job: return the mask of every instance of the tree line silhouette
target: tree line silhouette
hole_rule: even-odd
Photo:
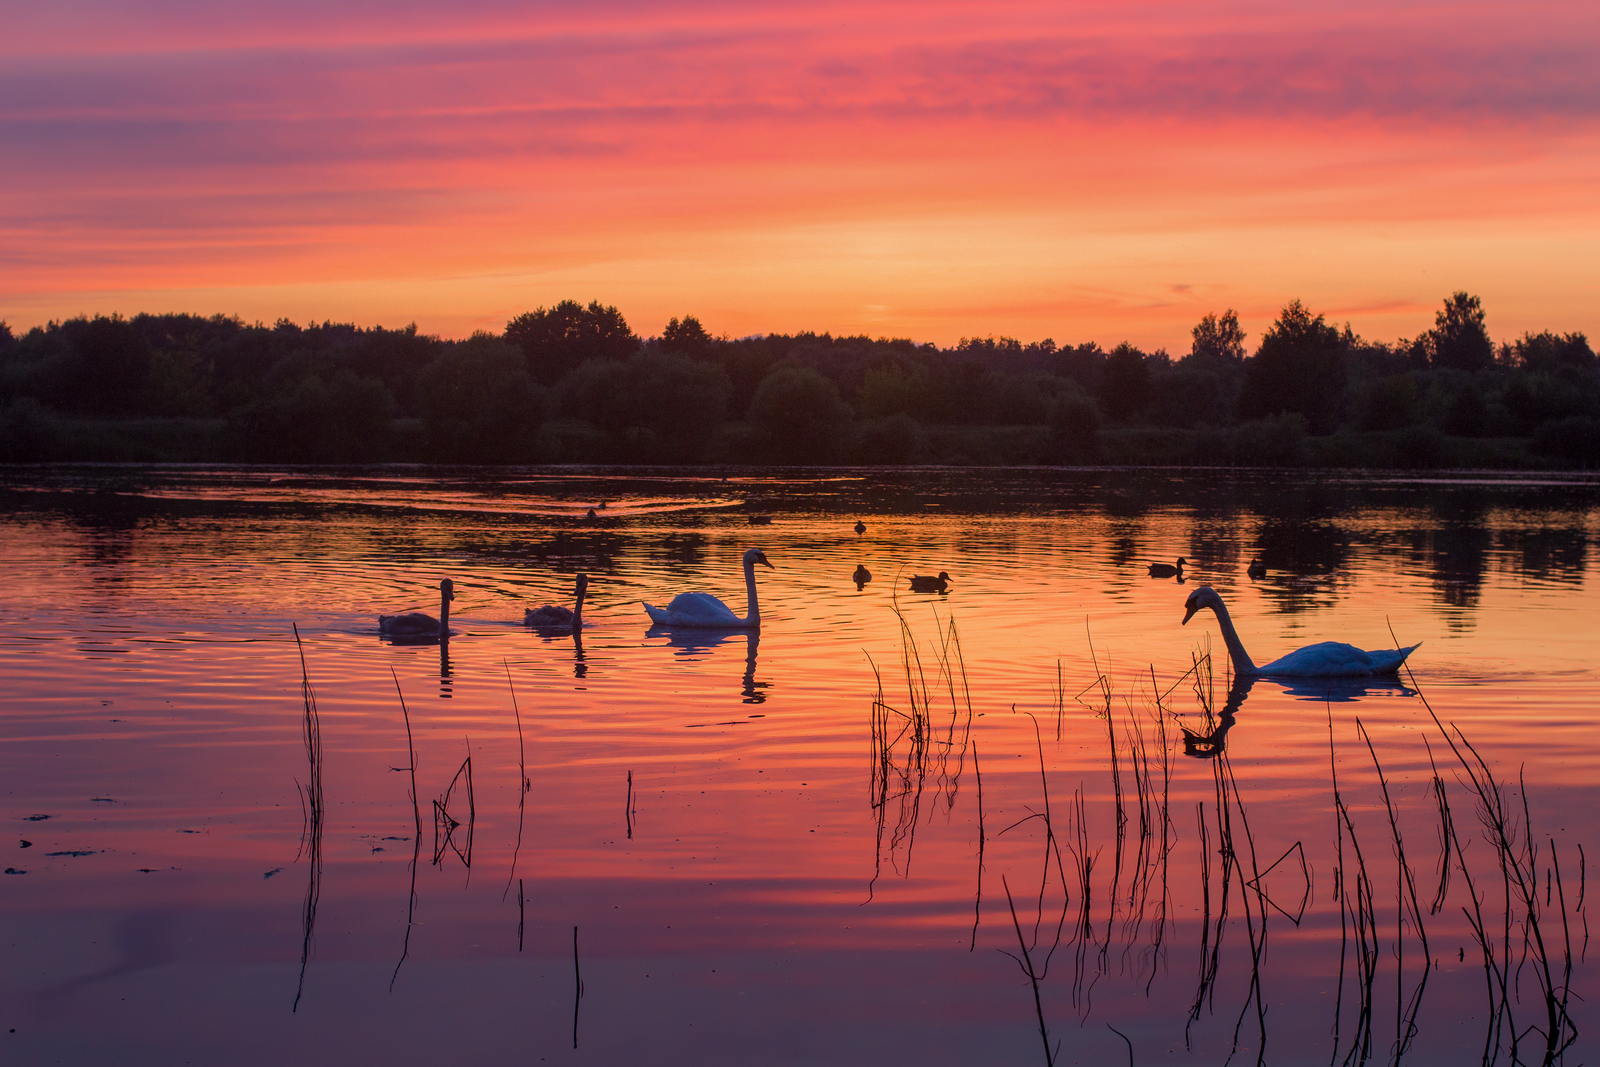
[[[218,315],[81,316],[16,334],[0,321],[0,461],[99,460],[337,463],[388,461],[463,463],[1161,464],[1166,463],[1388,467],[1585,467],[1600,463],[1600,366],[1584,334],[1529,333],[1498,345],[1490,340],[1480,299],[1460,291],[1444,301],[1431,330],[1393,343],[1367,341],[1291,300],[1250,352],[1235,311],[1207,315],[1193,328],[1191,349],[1179,357],[1134,347],[969,337],[950,349],[906,340],[813,334],[713,337],[694,316],[672,319],[657,337],[639,338],[615,307],[566,301],[512,318],[503,332],[453,341],[417,332],[328,322],[256,324]]]

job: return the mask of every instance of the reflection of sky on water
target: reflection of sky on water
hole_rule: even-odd
[[[1235,697],[1220,666],[1208,686],[1209,721],[1184,672],[1219,639],[1210,620],[1179,626],[1186,589],[1217,587],[1258,662],[1322,638],[1375,647],[1420,640],[1416,688],[1509,776],[1526,764],[1534,819],[1563,848],[1582,840],[1596,797],[1592,488],[1580,481],[1529,486],[1089,472],[889,472],[855,480],[731,480],[777,520],[757,530],[721,508],[636,514],[605,528],[496,511],[483,477],[459,478],[485,507],[420,511],[230,497],[239,472],[215,471],[204,495],[137,496],[141,473],[114,472],[118,491],[11,494],[0,532],[12,577],[0,591],[0,741],[7,755],[10,818],[34,846],[5,856],[0,932],[16,950],[0,998],[32,1055],[161,1063],[175,1048],[244,1050],[236,1062],[350,1062],[375,1049],[403,1063],[455,1041],[453,1055],[570,1055],[571,926],[582,927],[586,987],[581,1062],[746,1062],[750,1042],[786,1042],[802,1060],[882,1062],[886,1046],[931,1063],[1036,1056],[1030,995],[998,948],[1012,935],[999,880],[1037,890],[1041,841],[1033,823],[993,836],[1042,804],[1031,712],[1039,721],[1052,803],[1059,813],[1081,789],[1100,879],[1114,872],[1107,720],[1079,689],[1108,674],[1125,788],[1136,734],[1155,759],[1151,688],[1164,693],[1173,845],[1166,947],[1118,940],[1082,1027],[1067,984],[1043,987],[1050,1024],[1083,1063],[1126,1055],[1108,1020],[1148,1050],[1181,1042],[1198,940],[1196,806],[1214,819],[1215,774],[1227,764],[1265,865],[1301,841],[1315,879],[1305,923],[1271,935],[1272,1050],[1326,1046],[1328,984],[1337,964],[1328,780],[1330,718],[1341,782],[1377,862],[1391,863],[1370,759],[1353,726],[1358,715],[1375,742],[1422,869],[1435,862],[1426,712],[1411,685],[1261,679]],[[894,715],[921,706],[934,726],[920,816],[863,907],[875,846],[868,711],[879,686]],[[391,998],[385,990],[406,930],[413,820],[396,678],[412,716],[422,819],[470,750],[477,786],[474,869],[421,867],[410,954]],[[291,1024],[303,893],[299,671],[289,623],[298,623],[321,710],[328,805],[322,895],[305,999]],[[1469,1022],[1483,980],[1454,909],[1432,920],[1440,961],[1414,1062],[1457,1063],[1482,1037]],[[760,544],[779,569],[761,574],[763,631],[653,631],[638,602],[697,587],[743,607],[739,552]],[[450,643],[406,648],[375,639],[377,613],[436,609],[439,578],[456,582]],[[1221,1062],[1249,970],[1225,954],[1216,1012],[1196,1023],[1197,1058]],[[516,953],[517,891],[502,899],[517,827],[518,746],[506,673],[516,684],[528,781],[521,857],[527,950]],[[592,575],[582,636],[541,634],[518,625],[524,606],[567,601],[577,570]],[[975,883],[977,776],[959,744],[970,698],[989,837],[977,953],[968,953]],[[637,480],[577,473],[537,484],[626,513]],[[906,594],[905,573],[952,573],[947,597]],[[1188,559],[1188,586],[1149,578],[1149,562]],[[637,498],[691,497],[653,474]],[[1181,759],[1187,735],[1210,739],[1210,760]],[[638,818],[628,841],[622,811],[631,770]],[[895,605],[918,643],[909,678]],[[848,576],[863,562],[878,579],[859,592]],[[191,475],[167,470],[147,477],[167,490]],[[1269,573],[1252,583],[1243,568],[1259,555]]]

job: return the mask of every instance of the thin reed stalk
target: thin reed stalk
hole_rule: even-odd
[[[307,783],[303,791],[303,803],[306,816],[302,839],[302,850],[309,858],[308,883],[302,909],[303,939],[299,977],[291,1013],[296,1013],[303,994],[306,973],[313,945],[313,939],[319,901],[323,861],[322,846],[324,815],[324,800],[322,778],[322,743],[320,733],[320,718],[314,690],[310,681],[302,642],[296,625],[292,624],[301,666],[303,707],[302,732],[309,766]]]

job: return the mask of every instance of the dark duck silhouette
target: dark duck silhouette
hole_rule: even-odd
[[[912,592],[933,592],[942,593],[947,592],[950,578],[947,572],[942,571],[936,576],[913,575],[908,578]]]
[[[1257,558],[1253,558],[1247,568],[1247,576],[1253,580],[1262,580],[1266,575],[1266,566]]]
[[[1174,564],[1154,563],[1149,565],[1149,576],[1159,578],[1181,577],[1186,563],[1186,559],[1179,557]]]
[[[855,583],[858,591],[862,589],[864,585],[872,581],[872,573],[863,565],[858,565],[852,575],[852,579]]]

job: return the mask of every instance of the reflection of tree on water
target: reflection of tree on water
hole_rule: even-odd
[[[765,691],[771,683],[757,681],[755,677],[760,640],[760,630],[693,628],[670,629],[653,625],[646,633],[646,637],[667,637],[669,646],[677,650],[676,654],[688,658],[703,658],[713,649],[736,637],[744,637],[746,644],[746,657],[741,692],[743,704],[762,704],[767,698]]]

